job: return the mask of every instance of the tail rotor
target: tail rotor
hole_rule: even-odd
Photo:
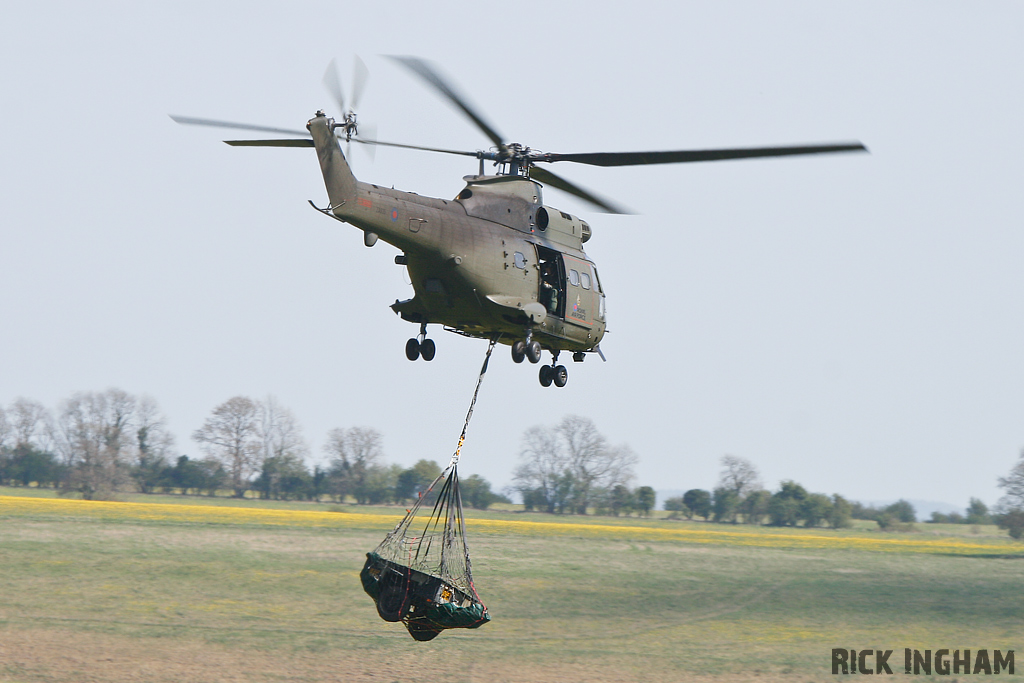
[[[351,107],[346,107],[346,100],[336,62],[333,58],[326,68],[322,82],[338,106],[338,115],[335,120],[335,134],[346,141],[346,155],[351,159],[350,149],[352,140],[363,143],[372,161],[375,155],[376,126],[369,124],[359,124],[356,110],[367,83],[369,72],[364,62],[356,54],[354,61],[351,96]]]

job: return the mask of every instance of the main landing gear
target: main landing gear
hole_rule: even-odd
[[[410,361],[414,361],[421,357],[426,361],[431,361],[435,357],[436,349],[435,344],[432,339],[426,338],[426,322],[421,323],[419,336],[409,339],[406,344],[406,356]]]
[[[540,343],[532,339],[532,330],[528,330],[526,340],[522,340],[514,342],[511,348],[511,353],[513,361],[518,364],[523,362],[525,358],[529,359],[531,363],[535,364],[540,361],[542,351]]]
[[[552,364],[540,366],[539,377],[540,384],[544,387],[548,387],[553,383],[558,388],[564,387],[567,383],[567,370],[565,366],[561,365],[557,365],[558,351],[552,351]]]

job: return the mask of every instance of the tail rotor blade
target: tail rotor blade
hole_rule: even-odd
[[[361,141],[366,143],[363,147],[369,157],[371,162],[375,161],[375,156],[377,137],[377,126],[373,124],[360,124],[358,137]]]
[[[361,96],[365,88],[369,74],[366,65],[357,54],[354,58],[354,67],[352,91],[352,109],[357,111]]]
[[[345,99],[342,90],[335,59],[332,59],[328,65],[323,78],[323,84],[335,101],[339,108],[339,115],[344,115],[345,111]]]

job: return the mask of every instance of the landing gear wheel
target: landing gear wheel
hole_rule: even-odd
[[[526,355],[526,342],[521,340],[513,343],[511,349],[512,359],[516,364],[522,363]]]
[[[565,386],[567,382],[567,369],[562,365],[558,365],[557,367],[551,368],[551,372],[550,374],[555,385],[560,388]]]
[[[435,357],[436,349],[433,340],[429,339],[424,339],[419,345],[419,352],[424,360],[429,362]]]
[[[542,351],[540,343],[536,341],[531,341],[526,347],[525,352],[531,363],[536,364],[541,360],[541,355]]]
[[[540,366],[539,377],[540,384],[544,387],[548,387],[552,384],[553,378],[553,367],[546,365]]]
[[[414,361],[419,358],[421,350],[419,341],[415,338],[412,338],[407,341],[405,352],[407,357],[410,361]]]

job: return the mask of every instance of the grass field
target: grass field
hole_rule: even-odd
[[[66,500],[32,489],[0,489],[0,681],[536,681],[819,680],[829,677],[830,648],[992,648],[1024,650],[1024,544],[1014,543],[993,528],[921,526],[919,533],[885,534],[863,528],[843,531],[756,528],[629,518],[567,518],[496,511],[469,513],[468,527],[478,589],[494,619],[480,630],[447,632],[429,643],[416,643],[400,625],[382,623],[356,577],[366,554],[398,520],[401,509],[309,504],[145,496],[117,504]]]

